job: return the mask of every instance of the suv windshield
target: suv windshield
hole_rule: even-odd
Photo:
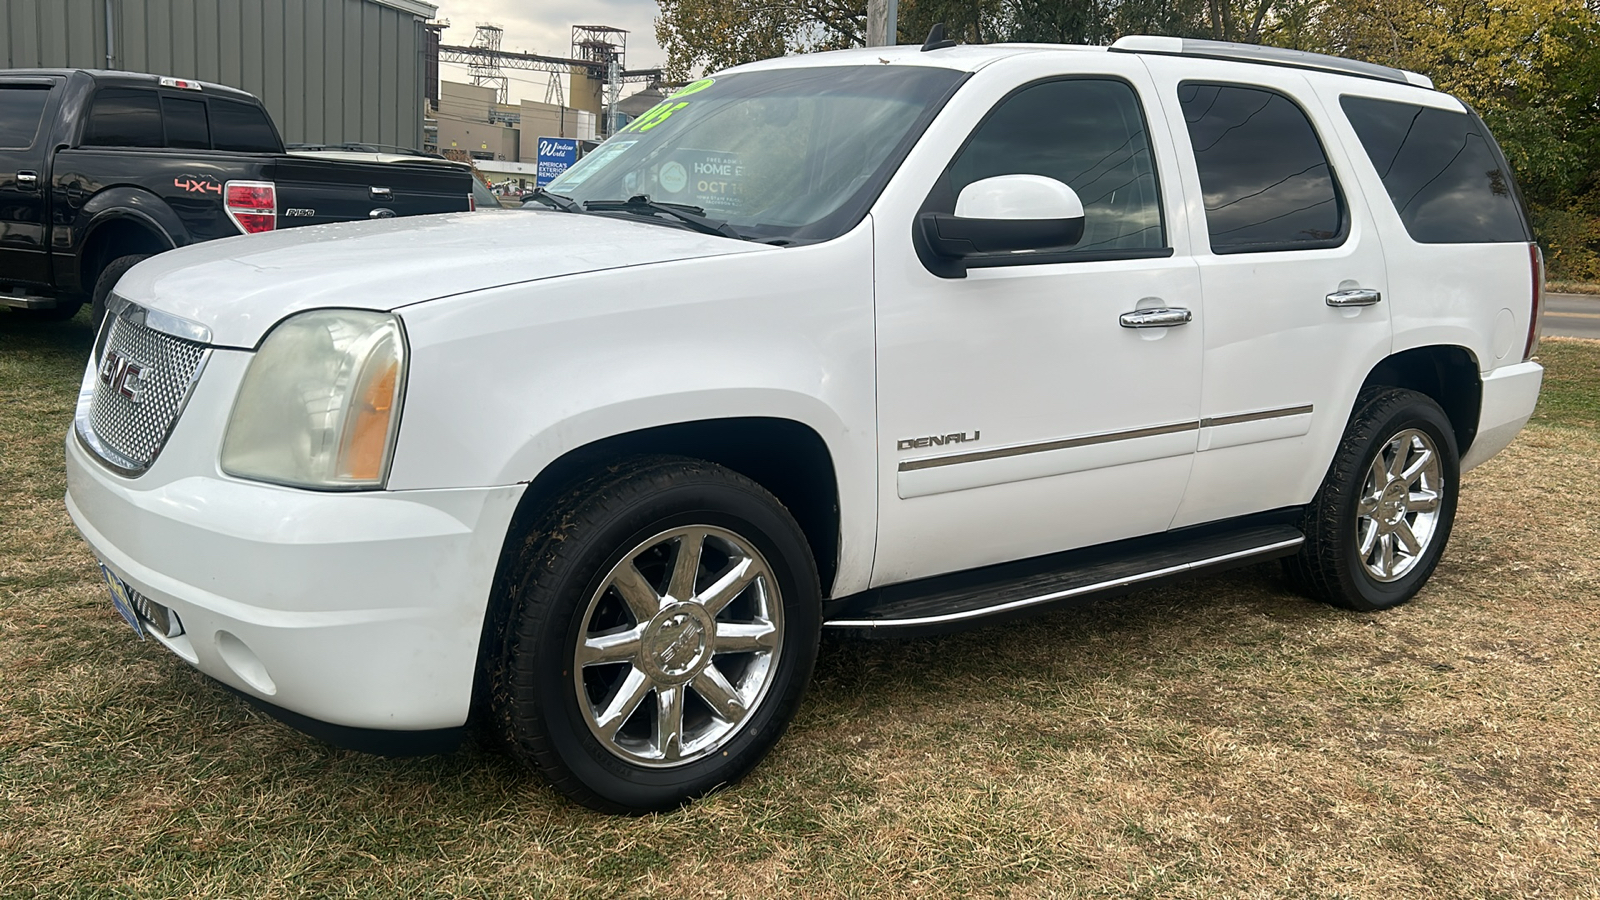
[[[725,222],[750,239],[806,242],[831,239],[857,224],[899,161],[966,73],[925,66],[797,68],[724,75],[693,82],[645,113],[553,181],[547,191],[580,202],[626,200],[643,195],[656,203],[698,207],[706,217]]]

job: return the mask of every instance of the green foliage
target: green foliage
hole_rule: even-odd
[[[934,23],[943,22],[952,38],[971,43],[1010,41],[1105,44],[1124,34],[1155,34],[1262,43],[1340,55],[1429,74],[1439,88],[1472,104],[1490,125],[1505,152],[1533,214],[1536,233],[1546,249],[1552,277],[1600,281],[1600,5],[1594,0],[899,0],[898,40],[919,44]],[[662,0],[656,35],[669,54],[668,69],[679,77],[771,56],[861,44],[865,29],[866,0]]]

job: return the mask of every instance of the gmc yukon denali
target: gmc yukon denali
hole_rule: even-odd
[[[889,47],[766,60],[686,85],[536,194],[536,209],[324,226],[186,248],[138,264],[114,288],[67,440],[69,512],[101,563],[115,605],[133,629],[290,724],[344,745],[385,752],[445,750],[471,720],[498,730],[513,753],[577,801],[614,812],[662,809],[739,779],[774,745],[802,699],[823,632],[908,636],[988,623],[1141,586],[1278,559],[1303,593],[1353,610],[1378,611],[1412,599],[1436,568],[1450,536],[1461,474],[1504,449],[1531,415],[1543,375],[1536,360],[1543,265],[1508,165],[1479,117],[1418,74],[1336,58],[1187,39],[1128,37],[1107,48],[1024,45]]]

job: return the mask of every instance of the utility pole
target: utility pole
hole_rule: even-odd
[[[868,0],[867,14],[866,47],[893,45],[897,43],[898,0]]]

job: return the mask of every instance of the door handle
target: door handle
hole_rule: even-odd
[[[378,186],[369,186],[369,193],[370,199],[377,201],[389,201],[393,199],[392,189],[388,187]]]
[[[1329,307],[1340,308],[1362,307],[1374,305],[1381,301],[1381,293],[1375,289],[1357,289],[1339,290],[1326,295],[1325,301]]]
[[[1192,320],[1191,310],[1184,308],[1161,307],[1131,311],[1119,315],[1119,322],[1122,327],[1134,328],[1171,327],[1188,323]]]
[[[39,186],[39,177],[37,172],[29,171],[20,171],[16,173],[16,183],[18,191],[37,191]]]

